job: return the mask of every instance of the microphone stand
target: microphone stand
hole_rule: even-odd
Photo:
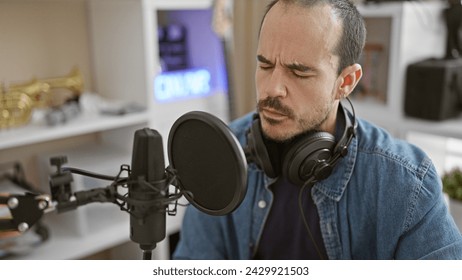
[[[143,259],[148,260],[152,259],[152,251],[156,246],[157,242],[162,241],[165,237],[166,226],[164,222],[157,222],[157,220],[165,219],[165,214],[176,215],[177,211],[178,200],[183,194],[176,186],[174,194],[169,193],[168,186],[173,185],[176,180],[176,172],[169,167],[165,173],[165,179],[153,182],[146,181],[143,175],[132,179],[133,170],[127,165],[122,165],[119,174],[114,177],[92,173],[84,170],[73,168],[63,168],[62,165],[68,161],[65,157],[55,157],[50,160],[50,164],[57,166],[57,172],[50,177],[50,187],[52,195],[52,199],[57,201],[57,209],[58,213],[75,209],[80,206],[90,203],[98,202],[102,203],[109,202],[118,205],[121,210],[130,214],[130,237],[134,242],[138,243],[143,253]],[[105,188],[98,188],[72,193],[70,186],[72,179],[71,173],[73,173],[105,180],[114,181],[110,185]],[[142,186],[144,195],[140,196],[136,196],[130,192],[135,192],[133,185]],[[123,195],[119,193],[119,187],[127,188],[128,192]],[[123,172],[128,173],[129,177],[120,177]],[[168,208],[170,204],[174,204],[173,209]]]
[[[15,231],[24,232],[30,228],[42,218],[43,214],[51,212],[55,210],[60,213],[74,210],[81,206],[91,203],[112,203],[118,205],[120,210],[128,213],[142,223],[149,215],[162,213],[172,216],[176,215],[178,202],[177,201],[183,194],[175,184],[175,171],[168,166],[166,174],[167,179],[157,182],[149,182],[138,179],[139,183],[150,185],[154,189],[164,190],[170,185],[175,186],[175,193],[169,193],[161,199],[141,200],[130,198],[128,194],[119,194],[119,187],[127,188],[130,181],[129,177],[120,177],[123,172],[130,174],[130,167],[127,165],[122,165],[118,175],[114,177],[95,173],[79,169],[62,166],[68,161],[64,156],[50,158],[50,163],[57,168],[56,172],[50,176],[49,182],[51,193],[51,200],[49,195],[28,193],[24,195],[18,195],[0,196],[0,205],[4,204],[9,208],[12,218],[7,220],[0,220],[0,231]],[[73,192],[71,185],[73,180],[72,173],[104,180],[112,181],[112,183],[106,187],[102,188],[96,188],[84,191]],[[148,260],[152,259],[152,251],[156,246],[156,241],[152,244],[140,244],[143,254],[143,260]],[[133,213],[130,209],[130,205],[135,205],[142,206],[149,210],[142,215]],[[168,207],[173,204],[173,208]]]

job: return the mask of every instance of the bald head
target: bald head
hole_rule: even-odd
[[[334,14],[342,29],[332,51],[335,54],[339,56],[339,63],[337,71],[339,73],[346,67],[358,62],[364,46],[366,37],[366,30],[363,19],[355,6],[348,0],[273,0],[268,6],[262,21],[262,26],[268,13],[276,4],[286,6],[286,7],[294,5],[302,9],[310,9],[317,6],[323,5],[327,5],[331,7]]]

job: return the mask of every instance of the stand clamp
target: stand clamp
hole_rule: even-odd
[[[14,231],[25,232],[41,219],[44,213],[51,212],[54,208],[50,200],[49,196],[40,194],[40,195],[29,193],[22,195],[18,195],[0,196],[0,206],[5,205],[7,206],[11,214],[11,218],[7,219],[0,219],[0,231]]]

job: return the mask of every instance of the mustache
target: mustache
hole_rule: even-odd
[[[293,118],[294,114],[292,110],[286,106],[282,104],[280,100],[278,98],[272,97],[268,97],[266,98],[258,101],[257,106],[258,113],[259,112],[266,108],[269,108],[289,117],[289,118]]]

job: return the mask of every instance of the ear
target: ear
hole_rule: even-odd
[[[339,93],[337,97],[339,98],[346,97],[352,92],[357,85],[362,76],[362,68],[360,64],[353,64],[343,69],[340,75],[339,76],[340,82],[340,86],[338,92]]]

